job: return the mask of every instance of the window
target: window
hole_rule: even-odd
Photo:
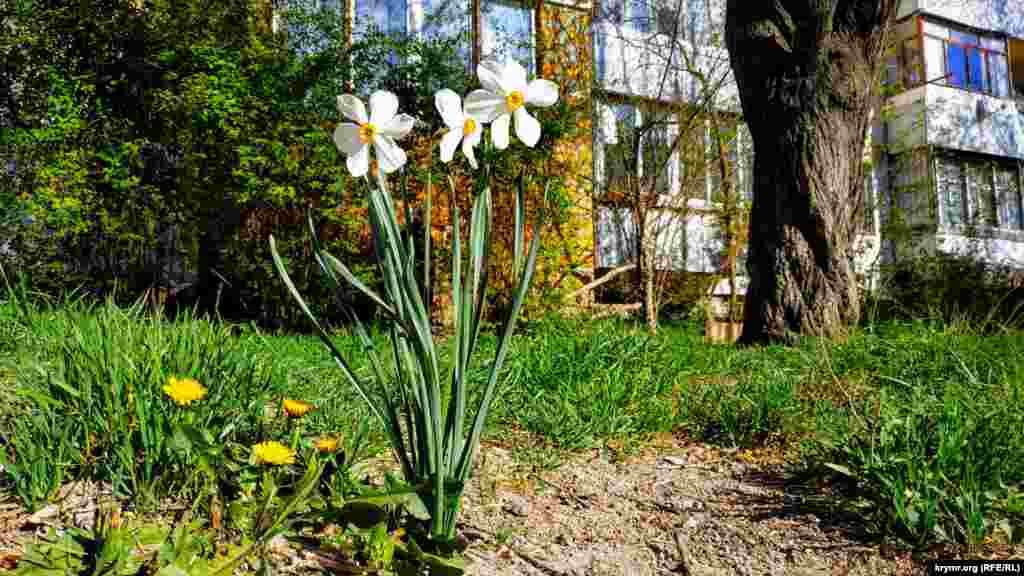
[[[953,158],[940,158],[937,162],[937,185],[939,198],[942,208],[943,221],[946,227],[961,226],[967,219],[967,203],[964,197],[964,180],[960,162]]]
[[[456,37],[466,32],[469,28],[469,4],[464,0],[422,0],[422,17],[417,18],[416,30],[429,37]],[[413,2],[412,9],[416,12],[417,6]]]
[[[597,237],[597,266],[602,267],[616,267],[635,260],[638,244],[636,224],[631,211],[625,208],[603,206],[598,208]]]
[[[1024,230],[1024,211],[1022,211],[1020,182],[1017,167],[1009,164],[995,166],[995,191],[998,214],[998,227],[1008,229]]]
[[[748,129],[735,118],[721,120],[722,142],[727,162],[726,171],[735,192],[739,194],[738,199],[750,201],[753,197],[753,146]],[[723,201],[724,189],[722,185],[721,172],[715,138],[710,122],[706,122],[704,137],[704,147],[705,153],[703,170],[706,174],[706,189],[703,196],[697,195],[692,197],[715,203]],[[694,161],[694,170],[699,173],[702,168]]]
[[[610,0],[603,5],[603,20],[639,32],[656,32],[667,36],[677,35],[692,42],[704,41],[708,25],[708,0]]]
[[[628,179],[632,171],[633,139],[635,135],[637,115],[634,107],[626,104],[619,104],[606,107],[602,138],[604,143],[603,150],[604,180],[607,190],[613,190],[621,193],[629,188],[630,184]]]
[[[646,129],[641,146],[641,171],[644,178],[643,185],[645,191],[654,190],[660,195],[670,195],[672,191],[670,174],[672,167],[672,161],[673,154],[667,115],[659,115],[651,114],[648,121],[653,123]]]
[[[533,43],[533,12],[527,5],[515,2],[491,1],[481,3],[481,8],[483,25],[481,43],[482,55],[484,59],[494,58],[498,60],[513,59],[524,65],[531,72],[534,64]]]
[[[602,133],[603,180],[609,193],[605,200],[614,202],[616,197],[630,190],[634,184],[629,178],[641,177],[639,184],[643,193],[656,192],[660,195],[672,194],[673,161],[674,155],[672,150],[673,138],[671,117],[650,113],[647,117],[634,106],[627,104],[605,105],[603,114]],[[639,162],[634,163],[634,150],[641,127],[643,130]]]
[[[604,18],[609,22],[640,32],[650,32],[654,28],[655,20],[654,16],[655,10],[654,0],[611,0],[605,4]]]
[[[372,24],[385,34],[404,34],[408,32],[408,27],[407,23],[408,13],[406,0],[356,0],[355,11],[356,29],[365,29]]]
[[[646,112],[628,104],[610,104],[603,107],[600,124],[601,158],[601,176],[608,194],[605,201],[613,203],[635,184],[629,178],[638,178],[641,191],[645,193],[656,192],[664,202],[671,202],[671,197],[682,193],[686,198],[709,202],[721,202],[720,170],[709,123],[701,117],[692,120],[690,125],[682,125],[680,118],[661,112]],[[725,119],[723,130],[728,172],[739,198],[750,202],[753,195],[753,147],[749,132],[745,125]],[[639,128],[643,128],[639,162],[634,164],[633,155]]]
[[[997,226],[995,198],[993,164],[983,161],[971,161],[965,163],[966,174],[967,197],[971,210],[972,224],[988,226]]]
[[[873,174],[871,169],[865,169],[865,173],[863,177],[863,193],[862,216],[860,224],[860,231],[869,234],[875,233],[875,207],[874,181]]]
[[[991,36],[980,35],[948,28],[931,22],[925,22],[924,27],[924,43],[927,81],[932,81],[967,90],[985,93],[998,97],[1007,97],[1009,93],[1009,75],[1007,57],[1007,47],[1004,39]]]
[[[970,224],[992,228],[1015,230],[1023,230],[1021,195],[1017,163],[971,157],[941,156],[936,160],[937,189],[942,207],[943,223],[947,228]]]
[[[703,201],[708,200],[707,166],[708,156],[706,146],[706,125],[703,119],[697,118],[692,125],[681,127],[685,132],[681,135],[680,150],[680,184],[688,198]]]

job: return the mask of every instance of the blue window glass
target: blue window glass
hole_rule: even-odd
[[[981,53],[975,48],[965,48],[965,57],[967,62],[968,72],[968,88],[980,91],[987,89],[988,84],[983,64],[983,59]]]
[[[704,3],[699,1],[691,0],[688,4],[686,11],[686,29],[690,42],[700,42],[704,41],[707,27],[706,16],[707,16]]]
[[[991,92],[994,96],[1001,97],[1007,97],[1009,88],[1009,77],[1007,59],[1005,54],[990,52],[986,60],[987,64],[987,69],[992,83]]]
[[[948,83],[953,86],[964,88],[967,84],[966,65],[967,59],[965,53],[964,47],[957,44],[949,43],[947,46],[947,65]]]
[[[484,58],[497,60],[514,59],[530,71],[533,69],[533,12],[527,7],[520,4],[500,2],[487,2],[481,6],[483,25],[481,47]]]
[[[629,16],[627,25],[640,32],[650,32],[653,27],[649,0],[627,0],[629,3]]]
[[[407,5],[406,0],[356,0],[356,27],[363,30],[370,25],[374,25],[381,31],[388,34],[404,34],[408,32],[407,25]]]

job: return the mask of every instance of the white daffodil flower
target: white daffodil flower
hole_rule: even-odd
[[[369,161],[369,144],[373,145],[380,169],[385,174],[393,172],[403,166],[407,160],[406,154],[394,141],[408,134],[413,128],[414,118],[405,114],[397,114],[398,101],[395,95],[387,91],[376,91],[369,97],[370,111],[369,117],[361,100],[350,94],[337,96],[337,105],[340,112],[355,123],[342,123],[335,129],[333,137],[338,149],[347,156],[346,163],[350,174],[355,177],[360,177],[368,173]]]
[[[526,70],[517,62],[509,60],[503,66],[493,61],[485,61],[478,66],[477,73],[483,89],[474,90],[467,96],[465,104],[466,113],[476,119],[491,123],[492,142],[497,149],[506,149],[509,142],[509,123],[514,116],[516,136],[528,147],[533,147],[540,139],[540,124],[525,108],[526,104],[545,107],[555,104],[558,99],[558,85],[548,80],[538,79],[528,82]]]
[[[435,94],[435,105],[448,129],[447,133],[442,137],[440,145],[441,160],[446,163],[451,162],[456,148],[461,141],[463,152],[473,169],[478,168],[473,149],[480,141],[482,134],[482,121],[470,115],[464,113],[461,99],[455,92],[449,89],[442,89]]]

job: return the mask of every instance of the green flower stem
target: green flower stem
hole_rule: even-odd
[[[293,422],[297,419],[289,418],[289,427],[291,431],[291,435],[290,446],[293,450],[298,450],[299,446],[300,434],[300,428],[297,422]]]
[[[451,292],[455,329],[450,373],[441,378],[440,355],[435,342],[422,278],[416,279],[416,246],[413,238],[399,226],[395,199],[389,194],[383,173],[376,176],[378,187],[371,186],[368,176],[369,218],[378,268],[382,278],[383,292],[378,294],[363,284],[344,264],[320,248],[311,216],[308,220],[316,260],[336,291],[343,290],[338,275],[373,301],[390,325],[390,351],[393,357],[386,370],[376,345],[357,315],[339,299],[349,325],[370,360],[371,378],[357,376],[302,298],[289,277],[271,236],[270,245],[275,267],[293,297],[310,320],[343,373],[383,425],[407,483],[419,492],[430,516],[429,537],[437,543],[450,542],[455,533],[463,488],[470,473],[490,404],[494,400],[500,370],[509,347],[516,317],[527,294],[538,254],[540,219],[535,223],[528,253],[523,255],[525,179],[520,174],[516,199],[515,289],[512,306],[499,331],[497,347],[482,398],[477,402],[468,439],[465,433],[466,406],[471,359],[483,324],[492,234],[492,202],[489,161],[475,182],[481,189],[474,192],[465,251],[463,255],[458,202],[452,202],[452,275]],[[407,195],[403,194],[407,224],[410,217]],[[423,242],[424,257],[429,257],[428,243]],[[483,157],[491,152],[485,140]]]

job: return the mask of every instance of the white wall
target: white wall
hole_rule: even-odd
[[[978,238],[955,234],[939,234],[936,238],[936,248],[942,252],[959,255],[979,257],[989,262],[1009,265],[1019,269],[1024,268],[1024,242],[998,238]]]
[[[903,0],[898,15],[902,17],[916,11],[921,11],[979,29],[1004,32],[1011,36],[1024,38],[1024,3],[1019,0]]]
[[[1012,100],[973,93],[951,87],[931,85],[926,88],[927,131],[928,143],[933,145],[951,149],[971,151],[997,156],[1024,159],[1024,114],[1019,113],[1016,105]]]
[[[626,95],[634,95],[662,101],[697,101],[703,88],[696,76],[686,71],[685,61],[680,54],[682,50],[689,56],[692,67],[711,79],[724,78],[724,89],[717,92],[716,108],[739,112],[738,97],[726,49],[707,46],[696,48],[688,42],[678,42],[674,50],[668,38],[650,33],[639,32],[628,27],[602,23],[595,26],[595,58],[603,60],[603,64],[599,64],[599,83],[607,90]]]

